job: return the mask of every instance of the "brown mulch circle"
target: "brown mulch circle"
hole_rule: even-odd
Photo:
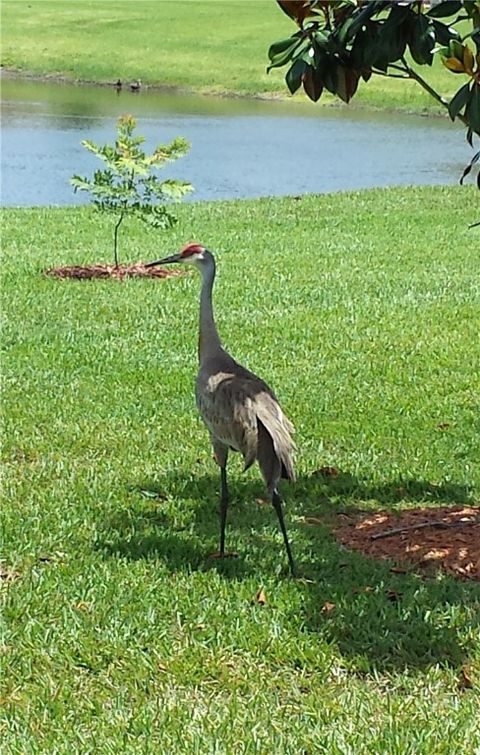
[[[185,270],[175,268],[167,269],[159,267],[146,267],[144,263],[137,263],[133,264],[122,264],[118,266],[113,265],[99,264],[80,266],[66,266],[54,268],[45,271],[45,275],[62,279],[75,279],[79,280],[88,279],[105,279],[110,278],[122,280],[126,277],[155,278],[163,278],[176,277],[187,274]]]
[[[358,550],[368,556],[379,559],[390,559],[398,563],[410,563],[418,567],[441,569],[452,575],[465,579],[480,581],[480,507],[451,507],[445,506],[437,508],[422,508],[403,511],[399,514],[386,511],[354,517],[339,515],[340,523],[334,530],[336,538],[348,549]],[[375,537],[381,533],[383,537]]]

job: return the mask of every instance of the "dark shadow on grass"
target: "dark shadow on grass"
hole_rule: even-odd
[[[226,548],[237,553],[236,557],[221,559],[212,556],[219,548],[218,479],[214,476],[192,478],[187,484],[181,475],[174,474],[159,482],[147,481],[130,488],[134,508],[115,513],[104,526],[104,537],[97,541],[97,546],[107,554],[118,555],[135,560],[146,558],[159,558],[173,572],[181,570],[194,571],[204,571],[215,570],[228,578],[238,579],[255,573],[259,570],[254,562],[245,558],[250,550],[259,552],[266,547],[260,531],[267,525],[276,523],[276,516],[271,506],[260,506],[254,502],[263,493],[260,481],[236,480],[231,485],[231,499],[228,512]],[[166,512],[170,509],[166,492],[176,501],[180,500],[183,516],[180,521]],[[248,544],[239,548],[237,535],[248,531]]]
[[[422,667],[433,665],[460,667],[469,650],[463,646],[460,633],[453,623],[458,608],[467,613],[472,624],[478,625],[479,585],[457,581],[447,575],[437,578],[412,571],[401,573],[391,572],[391,562],[371,559],[357,552],[348,551],[337,544],[330,533],[315,530],[308,533],[311,551],[324,553],[321,563],[310,563],[309,580],[303,586],[305,611],[304,620],[305,631],[320,634],[327,642],[336,644],[344,658],[352,659],[355,670],[363,672],[393,668]]]
[[[458,504],[466,505],[474,502],[472,490],[463,485],[449,482],[434,484],[425,480],[410,479],[406,478],[393,480],[386,483],[373,483],[361,480],[357,477],[348,473],[339,472],[334,476],[325,476],[320,470],[300,479],[294,493],[296,499],[299,492],[310,494],[315,490],[322,496],[324,503],[333,503],[337,510],[357,512],[364,510],[359,506],[359,502],[374,501],[378,510],[378,503],[390,509],[400,504],[413,503],[417,502],[427,506],[429,503]]]
[[[458,667],[466,659],[461,636],[448,617],[458,607],[474,616],[474,608],[480,599],[478,585],[461,582],[445,575],[440,579],[417,573],[393,573],[389,562],[370,559],[357,552],[348,551],[336,542],[328,525],[336,513],[358,514],[365,510],[394,509],[400,505],[473,504],[472,493],[468,488],[449,483],[436,485],[420,480],[396,480],[380,485],[362,481],[348,473],[327,477],[314,473],[285,488],[286,519],[300,575],[296,583],[304,598],[303,631],[320,634],[325,641],[338,647],[348,667],[360,673],[410,667],[425,667],[436,664]],[[277,527],[276,516],[270,505],[260,505],[257,500],[264,495],[260,480],[232,475],[231,486],[232,499],[227,522],[227,548],[239,550],[239,557],[231,560],[213,560],[207,555],[218,548],[218,476],[213,473],[186,480],[180,473],[139,484],[131,489],[130,507],[105,523],[105,537],[97,545],[108,556],[120,555],[132,559],[157,558],[170,570],[205,571],[215,569],[226,578],[241,579],[265,571],[276,559],[286,577],[288,573],[284,551],[279,539],[272,543],[272,529]],[[306,515],[321,519],[319,526],[312,526],[303,520]],[[327,602],[334,605],[331,611],[324,609]],[[268,555],[268,567],[261,566]]]
[[[348,551],[337,543],[328,528],[306,526],[310,531],[308,536],[312,552],[328,554],[319,565],[313,558],[309,566],[312,580],[305,585],[306,631],[319,632],[328,640],[335,643],[344,656],[352,658],[358,671],[380,670],[395,667],[423,667],[435,664],[457,667],[464,661],[466,653],[457,630],[449,625],[448,614],[453,615],[456,606],[467,609],[475,626],[479,626],[479,584],[461,582],[447,575],[438,578],[412,569],[404,574],[392,572],[392,563],[369,558],[358,552]],[[317,474],[300,482],[308,496],[308,503],[304,500],[302,510],[305,515],[318,516],[327,522],[338,513],[358,515],[365,511],[385,509],[395,511],[407,506],[464,505],[475,504],[472,490],[465,486],[449,482],[436,485],[426,480],[400,479],[381,484],[367,483],[346,473],[326,479]],[[330,613],[324,611],[325,601],[335,606]],[[313,490],[323,493],[323,498],[316,502]],[[438,617],[439,613],[448,618],[443,620]]]

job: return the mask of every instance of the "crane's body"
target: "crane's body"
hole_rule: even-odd
[[[294,570],[294,563],[283,517],[282,502],[277,488],[280,478],[294,479],[293,459],[294,445],[292,438],[293,426],[283,412],[275,395],[265,382],[234,360],[223,348],[216,327],[213,314],[212,293],[215,276],[215,261],[213,255],[198,243],[185,246],[181,253],[149,264],[154,265],[175,262],[193,263],[200,271],[203,279],[200,300],[199,341],[198,345],[199,367],[195,389],[197,407],[210,434],[216,460],[221,472],[220,525],[220,545],[219,556],[225,556],[225,532],[228,497],[226,470],[229,450],[240,452],[243,456],[246,470],[257,460],[273,506],[278,516],[292,574]]]

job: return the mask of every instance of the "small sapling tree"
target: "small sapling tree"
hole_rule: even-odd
[[[118,269],[118,233],[123,220],[130,216],[137,217],[155,228],[169,228],[177,222],[177,218],[168,207],[168,203],[179,200],[194,188],[190,183],[171,179],[160,181],[153,171],[163,168],[166,162],[175,160],[187,153],[190,145],[183,137],[177,137],[170,144],[157,146],[151,155],[145,154],[141,147],[145,140],[144,136],[134,135],[137,120],[131,115],[125,115],[118,118],[117,137],[114,146],[108,145],[100,146],[88,140],[82,140],[82,145],[106,164],[105,169],[95,171],[93,178],[89,179],[75,175],[70,179],[75,191],[88,191],[91,195],[94,206],[100,211],[114,216],[113,247],[115,265]]]

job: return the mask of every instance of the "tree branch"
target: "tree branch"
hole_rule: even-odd
[[[410,66],[408,64],[404,56],[401,59],[403,67],[392,65],[398,70],[403,70],[408,76],[410,78],[417,82],[424,90],[440,104],[448,110],[449,102],[435,90]],[[456,116],[468,127],[468,122],[466,118],[460,114]]]
[[[379,75],[384,76],[390,78],[395,78],[407,80],[411,78],[407,75],[403,74],[394,74],[374,69],[372,69],[372,73],[376,75]],[[389,67],[393,67],[395,66],[391,66]]]
[[[391,529],[379,532],[370,536],[370,540],[375,540],[409,532],[430,527],[434,528],[447,529],[480,523],[480,517],[473,517],[460,521],[450,522],[450,523],[439,521],[430,521],[419,523],[413,525]]]

